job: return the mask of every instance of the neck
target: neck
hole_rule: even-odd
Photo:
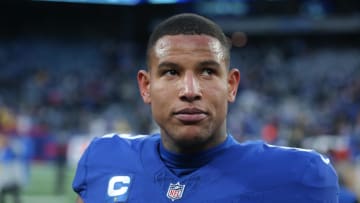
[[[227,136],[226,132],[220,135],[215,135],[211,136],[206,140],[202,140],[194,138],[195,139],[189,140],[184,140],[178,141],[174,140],[169,136],[162,136],[165,134],[161,133],[162,134],[161,138],[164,148],[170,152],[180,154],[189,154],[187,155],[195,154],[208,150],[215,147],[219,145],[225,141],[227,137]]]
[[[189,174],[201,167],[205,165],[216,157],[217,155],[231,146],[235,143],[231,137],[227,137],[225,141],[216,146],[204,151],[193,154],[180,154],[171,152],[164,148],[162,143],[159,144],[159,154],[166,167],[179,177],[185,175]]]

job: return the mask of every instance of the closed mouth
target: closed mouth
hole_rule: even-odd
[[[194,108],[184,108],[174,113],[175,118],[176,118],[185,124],[194,124],[199,122],[203,120],[207,117],[208,113],[200,109]]]
[[[201,110],[197,108],[184,108],[184,109],[177,111],[174,113],[175,115],[178,114],[206,114],[206,112]]]

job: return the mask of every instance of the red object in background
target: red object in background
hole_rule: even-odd
[[[39,125],[34,125],[30,131],[30,136],[35,137],[44,137],[49,135],[48,132],[48,127],[45,125],[37,124]]]
[[[330,151],[331,155],[335,162],[340,161],[348,160],[350,157],[350,150],[347,148],[343,148],[345,149],[334,149]]]
[[[278,134],[278,129],[274,124],[270,123],[271,124],[267,124],[262,128],[261,133],[262,139],[268,143],[274,143],[276,141]]]
[[[48,159],[52,160],[56,158],[57,154],[57,144],[54,142],[49,142],[45,144],[44,149],[44,154],[46,159]]]

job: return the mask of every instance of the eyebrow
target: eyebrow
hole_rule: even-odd
[[[176,68],[176,69],[180,67],[180,65],[176,63],[166,61],[164,62],[163,62],[158,65],[158,69],[171,68]]]
[[[207,61],[203,61],[198,64],[198,66],[202,67],[206,66],[210,66],[215,68],[219,68],[220,66],[221,65],[217,62],[213,60],[205,60]]]
[[[158,65],[158,69],[169,68],[174,68],[176,69],[181,67],[182,66],[176,63],[166,61],[164,62],[163,62]],[[202,61],[197,65],[198,67],[211,66],[215,68],[219,68],[220,66],[221,65],[217,62],[212,60],[204,60],[206,61]]]

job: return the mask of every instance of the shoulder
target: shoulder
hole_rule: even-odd
[[[305,197],[309,200],[320,202],[337,202],[339,194],[339,188],[338,177],[336,171],[333,166],[329,158],[324,155],[313,150],[294,148],[274,146],[270,145],[266,145],[267,148],[272,150],[285,160],[286,160],[286,165],[295,166],[294,169],[296,175],[293,183],[297,186],[297,192]]]
[[[148,142],[155,141],[160,139],[160,136],[156,134],[152,135],[139,135],[125,134],[109,133],[111,134],[106,134],[100,137],[95,137],[91,142],[89,146],[89,147],[94,148],[102,148],[104,147],[108,149],[110,149],[106,147],[122,147],[122,149],[126,149],[127,148],[135,150],[137,150],[143,143]]]
[[[257,148],[259,155],[265,163],[264,167],[266,167],[278,172],[275,172],[277,179],[284,183],[296,186],[298,194],[303,193],[311,199],[337,199],[339,191],[338,178],[337,174],[329,158],[322,154],[314,150],[308,149],[277,146],[264,143],[258,143],[256,148]]]
[[[266,154],[271,158],[276,158],[280,160],[285,160],[290,162],[287,163],[290,163],[302,165],[306,165],[311,163],[312,162],[316,162],[317,165],[322,165],[331,166],[330,161],[331,160],[324,155],[323,155],[312,149],[297,148],[291,147],[273,145],[264,143],[262,146],[262,148],[265,154]]]
[[[247,179],[248,183],[254,190],[269,191],[269,198],[274,193],[281,191],[284,195],[280,198],[289,199],[304,199],[308,202],[334,202],[338,198],[339,192],[338,178],[335,170],[331,163],[330,159],[323,155],[313,150],[270,145],[260,141],[250,141],[235,145],[229,156],[235,159],[233,169],[239,168],[247,174],[255,174],[241,177]]]
[[[111,134],[106,134],[100,137],[96,137],[91,141],[90,146],[91,147],[99,147],[103,146],[110,147],[116,147],[121,146],[125,147],[136,148],[139,144],[143,142],[151,136],[149,135],[137,135],[125,134],[109,133]]]
[[[248,141],[242,143],[236,144],[232,149],[231,155],[235,155],[241,159],[237,159],[240,163],[245,163],[250,166],[258,168],[264,167],[270,170],[279,171],[288,171],[297,172],[305,169],[305,165],[309,164],[310,160],[314,159],[319,161],[318,164],[328,164],[328,159],[322,156],[318,153],[312,150],[279,146],[270,145],[262,141]]]
[[[114,134],[109,134],[99,137],[94,138],[83,153],[78,163],[78,164],[73,182],[73,189],[83,198],[90,196],[94,197],[95,194],[87,192],[90,190],[99,190],[103,184],[108,184],[108,177],[119,172],[127,174],[142,170],[139,153],[145,144],[154,145],[160,138],[156,135],[140,135],[118,134],[112,133]]]
[[[94,138],[89,145],[86,150],[84,156],[89,157],[94,160],[100,160],[97,158],[102,158],[109,159],[113,157],[117,159],[126,158],[131,155],[136,155],[141,150],[142,146],[146,143],[156,143],[156,141],[160,139],[158,135],[141,135],[119,134],[113,133],[111,134],[107,134],[103,136]]]
[[[269,156],[273,158],[277,158],[290,164],[297,166],[300,170],[301,167],[303,171],[302,182],[305,184],[313,185],[314,186],[320,184],[329,185],[333,185],[333,183],[337,183],[338,178],[335,170],[331,163],[330,159],[324,155],[314,150],[310,149],[296,148],[264,144],[263,149]]]
[[[324,166],[332,170],[333,168],[330,162],[330,159],[314,150],[310,149],[297,148],[282,146],[268,144],[262,141],[249,141],[237,145],[236,150],[241,152],[245,156],[242,158],[248,159],[252,159],[256,157],[259,158],[254,160],[257,162],[261,161],[266,163],[270,163],[274,164],[286,162],[289,167],[292,164],[299,166],[309,165],[310,164],[314,164],[318,166]]]
[[[285,166],[291,167],[295,167],[301,175],[299,177],[301,182],[305,185],[317,187],[320,186],[337,186],[338,178],[335,170],[331,163],[330,159],[324,155],[314,150],[310,149],[297,148],[281,146],[272,145],[264,143],[262,146],[263,152],[273,163],[280,162],[285,164]]]
[[[236,145],[235,149],[238,158],[240,154],[239,162],[245,162],[251,169],[250,165],[254,168],[265,168],[273,174],[277,178],[282,178],[287,181],[295,181],[304,185],[315,187],[323,186],[338,187],[338,178],[335,170],[331,163],[330,159],[324,155],[313,150],[309,149],[296,148],[266,144],[262,141],[250,141]],[[266,174],[268,173],[264,172],[262,173]]]

